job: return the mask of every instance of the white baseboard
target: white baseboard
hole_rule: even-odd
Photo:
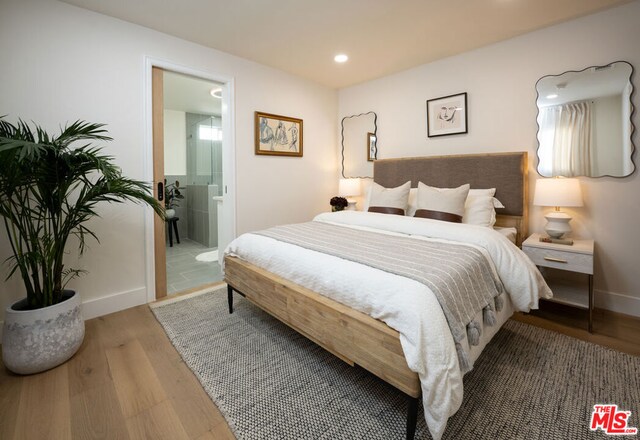
[[[147,299],[146,286],[130,291],[115,294],[100,298],[92,299],[82,302],[82,315],[85,321],[94,318],[119,311],[147,303]],[[4,321],[0,321],[0,339],[1,341],[3,331]]]
[[[147,295],[146,286],[141,288],[125,292],[115,294],[100,298],[83,301],[82,306],[82,313],[85,320],[94,318],[126,309],[147,303]]]
[[[634,297],[627,295],[611,292],[602,291],[598,290],[594,290],[594,297],[595,307],[598,308],[609,310],[623,314],[640,317],[640,297]]]

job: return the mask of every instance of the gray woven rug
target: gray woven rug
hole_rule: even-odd
[[[229,315],[226,300],[226,287],[213,292],[152,308],[176,348],[223,414],[238,439],[381,439],[403,439],[405,434],[406,401],[402,393],[360,368],[352,368],[235,294],[235,312]],[[629,426],[640,427],[640,357],[631,356],[518,322],[509,321],[486,348],[472,371],[464,377],[465,395],[463,406],[449,421],[444,439],[578,439],[609,438],[600,432],[594,434],[588,428],[592,406],[597,403],[616,403],[621,409],[633,411]],[[420,407],[417,439],[430,439]]]

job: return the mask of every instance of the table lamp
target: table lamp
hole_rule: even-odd
[[[356,200],[349,198],[355,196],[359,196],[361,191],[360,184],[360,179],[354,178],[341,178],[339,181],[338,195],[347,199],[348,205],[347,210],[356,210]]]
[[[559,178],[538,179],[536,182],[533,204],[537,206],[552,206],[556,209],[544,216],[547,220],[545,230],[548,235],[553,238],[561,238],[563,235],[571,232],[571,228],[569,224],[571,217],[564,212],[560,211],[560,207],[579,207],[583,206],[582,194],[579,180],[572,178]]]

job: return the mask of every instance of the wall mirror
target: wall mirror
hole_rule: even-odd
[[[633,67],[628,62],[621,61],[602,66],[593,66],[580,71],[569,71],[559,75],[550,75],[542,78],[536,83],[538,114],[538,173],[545,177],[561,176],[572,177],[578,176],[599,177],[605,176],[624,177],[633,173],[636,167],[631,158],[635,147],[631,141],[634,128],[632,123],[633,105],[631,99],[633,88],[631,81]]]
[[[373,177],[373,162],[378,156],[377,117],[376,112],[368,112],[355,115],[347,116],[343,118],[341,123],[342,167],[342,176],[346,178],[360,178]]]

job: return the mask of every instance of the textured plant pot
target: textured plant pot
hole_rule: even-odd
[[[2,343],[2,351],[3,361],[7,368],[17,374],[31,374],[41,372],[60,365],[73,356],[79,348],[83,341],[85,329],[80,308],[80,295],[70,290],[65,290],[63,296],[64,300],[56,305],[34,310],[22,310],[27,302],[26,298],[15,303],[6,309]]]
[[[175,215],[175,209],[166,209],[165,212],[165,218],[168,219],[173,218]]]

